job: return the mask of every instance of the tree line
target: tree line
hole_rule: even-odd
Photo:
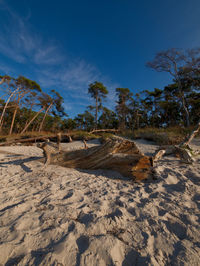
[[[183,126],[187,127],[198,123],[200,118],[200,48],[187,50],[171,49],[157,53],[155,57],[152,61],[147,63],[147,66],[158,72],[167,72],[171,77],[171,83],[167,85],[162,89],[156,88],[152,91],[146,90],[134,94],[127,88],[116,88],[115,92],[117,99],[115,103],[115,109],[111,110],[106,107],[106,99],[108,94],[108,90],[101,82],[96,81],[88,85],[88,93],[93,100],[94,104],[88,107],[84,113],[77,115],[74,119],[68,118],[64,111],[63,104],[64,100],[58,92],[51,90],[48,94],[42,91],[41,87],[37,83],[22,76],[15,78],[6,75],[0,77],[0,87],[3,95],[0,101],[0,133],[3,132],[7,134],[18,133],[23,133],[26,131],[54,131],[72,129],[92,130],[93,129],[117,129],[124,130],[128,129],[132,130],[147,127],[158,127]]]
[[[64,101],[60,94],[56,90],[51,90],[48,94],[42,91],[41,86],[34,81],[22,76],[15,78],[5,75],[0,77],[0,87],[2,95],[0,102],[0,133],[5,133],[10,135],[13,133],[24,133],[28,130],[29,131],[37,131],[48,130],[50,131],[56,129],[58,125],[61,121],[61,116],[62,118],[66,114],[62,105]]]

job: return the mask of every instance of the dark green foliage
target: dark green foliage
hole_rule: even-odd
[[[70,118],[66,119],[64,119],[62,123],[62,129],[63,131],[68,130],[72,130],[76,128],[77,126],[77,124],[75,120]]]
[[[162,143],[165,137],[168,143],[176,141],[176,137],[170,135],[170,138],[161,132],[156,132],[156,129],[167,131],[169,127],[189,128],[189,124],[193,126],[199,121],[200,113],[200,49],[194,49],[186,51],[175,49],[169,49],[169,50],[158,53],[152,62],[148,63],[147,65],[159,72],[164,71],[170,74],[172,78],[171,83],[167,85],[162,89],[156,88],[152,91],[148,90],[134,94],[127,88],[117,88],[116,91],[117,100],[114,112],[102,104],[108,93],[107,88],[100,82],[96,81],[93,83],[89,84],[88,93],[95,101],[94,105],[89,106],[85,112],[77,115],[74,119],[68,118],[64,110],[63,105],[64,100],[60,94],[56,91],[52,90],[48,93],[44,93],[36,82],[22,76],[15,78],[5,75],[0,75],[0,91],[2,94],[0,101],[0,129],[4,134],[18,133],[24,131],[52,131],[79,130],[90,131],[94,129],[119,129],[130,136],[136,135],[136,133],[148,127],[155,128],[151,131],[141,133],[140,136],[154,140],[153,135],[157,136],[158,142]]]
[[[93,129],[95,125],[95,122],[94,117],[89,111],[85,111],[83,114],[79,114],[75,117],[74,121],[75,119],[76,124],[78,129],[84,130],[88,130],[89,131]]]
[[[95,126],[97,129],[98,125],[98,113],[99,111],[102,107],[102,99],[105,98],[108,93],[108,91],[106,87],[100,82],[95,81],[95,82],[90,84],[88,89],[88,93],[92,96],[91,97],[95,99]]]
[[[118,97],[118,99],[116,109],[118,115],[119,121],[119,128],[123,130],[125,127],[127,123],[127,116],[129,112],[129,110],[128,105],[130,101],[133,94],[132,94],[128,88],[116,88],[116,94]]]
[[[113,129],[118,127],[118,121],[116,113],[114,111],[107,109],[109,108],[103,107],[102,109],[102,113],[100,117],[99,118],[99,123],[98,121],[99,127],[99,128],[106,129]]]

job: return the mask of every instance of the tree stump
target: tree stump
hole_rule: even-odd
[[[57,154],[52,154],[52,150],[46,142],[41,148],[43,149],[47,164],[52,164],[70,168],[76,168],[88,170],[101,169],[105,169],[117,171],[124,176],[133,178],[136,181],[144,180],[152,176],[152,161],[151,157],[145,156],[141,153],[137,147],[134,142],[120,138],[116,138],[109,139],[102,145],[85,149],[78,150],[65,152],[61,151]]]

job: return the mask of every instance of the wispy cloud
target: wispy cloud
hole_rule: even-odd
[[[49,89],[53,88],[58,90],[64,98],[65,102],[64,104],[66,111],[72,111],[77,106],[81,109],[85,109],[86,106],[92,103],[92,99],[88,96],[88,85],[97,80],[103,82],[111,92],[108,97],[107,106],[111,108],[113,107],[115,100],[115,96],[114,89],[117,85],[101,74],[99,70],[92,64],[81,58],[70,58],[67,54],[62,51],[62,47],[53,40],[48,40],[48,44],[42,36],[36,33],[28,21],[31,15],[30,13],[24,18],[21,17],[11,9],[4,2],[4,8],[7,13],[8,19],[9,22],[4,24],[0,29],[0,54],[12,60],[26,70],[26,73],[30,73],[38,83],[44,88]],[[8,66],[1,64],[0,69],[5,72],[10,72],[11,68]]]
[[[3,55],[8,57],[16,62],[26,64],[26,63],[37,64],[51,65],[60,64],[63,60],[63,56],[60,52],[58,47],[54,44],[50,42],[50,44],[46,44],[44,40],[38,34],[31,30],[31,26],[29,24],[27,20],[29,16],[25,19],[24,19],[14,12],[7,6],[4,5],[4,9],[7,14],[7,18],[8,18],[6,22],[0,30],[0,51]]]

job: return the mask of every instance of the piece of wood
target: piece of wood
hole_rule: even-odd
[[[194,162],[194,159],[191,153],[188,149],[182,147],[176,146],[175,149],[175,154],[179,156],[182,162],[186,163],[191,164]]]
[[[197,134],[200,130],[200,120],[199,120],[196,126],[193,131],[189,134],[181,145],[182,146],[188,146],[191,142],[193,139]]]
[[[88,149],[88,148],[87,144],[85,140],[83,140],[85,150],[86,149]]]
[[[188,146],[184,146],[170,145],[168,146],[163,146],[157,151],[156,151],[154,156],[152,157],[153,163],[159,160],[165,155],[169,155],[173,154],[177,156],[181,161],[185,163],[192,164],[194,161],[194,159],[191,152],[189,147]]]
[[[62,136],[60,132],[57,134],[57,141],[58,149],[60,152],[61,148],[61,144]]]
[[[73,141],[71,136],[68,134],[67,135],[70,143],[71,142]]]
[[[70,168],[91,169],[89,170],[100,169],[105,169],[117,171],[123,175],[123,176],[130,177],[137,181],[149,178],[152,174],[152,163],[151,158],[142,154],[137,147],[134,142],[120,138],[113,138],[106,141],[103,145],[92,147],[91,148],[72,151],[66,152],[62,151],[58,154],[52,154],[48,144],[43,145],[44,154],[46,159],[46,163],[58,165]]]
[[[91,134],[97,132],[119,132],[119,130],[115,129],[95,129],[89,132],[89,134]]]
[[[44,141],[45,140],[52,137],[56,137],[56,135],[51,135],[53,136],[41,136],[29,138],[24,138],[16,139],[0,143],[0,146],[6,146],[16,143],[21,143],[32,142],[36,142],[38,140]]]
[[[162,149],[160,150],[158,150],[153,157],[153,162],[155,162],[159,160],[163,157],[166,152],[166,150]]]
[[[6,146],[16,143],[24,143],[29,142],[44,141],[48,139],[49,138],[58,138],[58,135],[54,134],[55,135],[41,136],[29,138],[17,138],[15,139],[2,142],[0,142],[0,146]],[[70,142],[72,141],[71,136],[68,134],[61,134],[61,139],[63,135],[68,137]],[[3,141],[5,138],[4,136]]]

